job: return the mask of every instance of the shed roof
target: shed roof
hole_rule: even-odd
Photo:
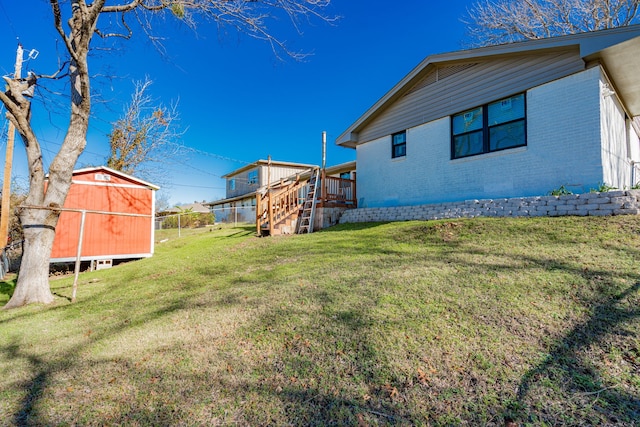
[[[135,182],[150,189],[159,191],[160,187],[135,177],[114,169],[104,166],[98,166],[96,167],[89,167],[75,170],[72,172],[73,176],[87,173],[98,172],[103,172],[117,176],[126,180]]]
[[[539,52],[545,50],[565,50],[578,48],[585,65],[592,63],[600,63],[614,82],[620,97],[632,118],[640,115],[640,44],[640,24],[625,27],[557,37],[519,42],[459,51],[428,56],[402,79],[338,137],[335,144],[353,148],[363,141],[359,141],[358,132],[402,96],[417,82],[435,67],[450,64],[460,63],[478,59],[488,59]]]

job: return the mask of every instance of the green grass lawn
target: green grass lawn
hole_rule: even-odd
[[[52,279],[55,304],[0,312],[0,424],[15,425],[503,425],[510,419],[521,425],[637,425],[640,415],[640,217],[605,218],[485,219],[345,225],[308,235],[259,239],[252,227],[210,229],[157,243],[155,257],[81,275],[77,303],[70,304],[72,277]],[[7,302],[13,284],[0,282],[0,304]]]

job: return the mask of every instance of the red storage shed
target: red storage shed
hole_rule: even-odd
[[[71,186],[64,205],[64,209],[73,209],[61,213],[56,229],[56,234],[51,255],[51,262],[72,262],[76,260],[81,230],[83,211],[85,216],[81,255],[81,261],[95,261],[100,265],[110,266],[113,259],[129,259],[149,257],[153,254],[154,244],[155,192],[159,187],[118,171],[105,167],[93,167],[74,171]]]

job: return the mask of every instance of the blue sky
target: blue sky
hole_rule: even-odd
[[[142,34],[136,33],[132,40],[119,43],[116,50],[96,52],[90,63],[91,73],[107,76],[94,80],[94,88],[106,102],[95,103],[86,150],[76,166],[103,165],[108,155],[107,135],[130,99],[134,81],[148,77],[154,81],[150,94],[164,105],[178,100],[182,126],[188,128],[181,142],[192,150],[186,156],[169,160],[162,166],[165,180],[172,184],[163,186],[172,204],[224,198],[224,182],[221,176],[248,163],[271,156],[274,160],[316,164],[321,163],[321,133],[328,132],[327,165],[333,165],[355,159],[355,150],[335,146],[335,139],[363,113],[426,56],[461,49],[465,40],[465,25],[461,22],[473,0],[450,0],[445,2],[410,0],[400,2],[351,0],[333,0],[328,13],[342,17],[333,26],[316,20],[302,26],[303,34],[298,34],[285,20],[274,23],[271,30],[293,50],[311,54],[303,61],[276,58],[268,44],[233,32],[220,33],[214,25],[201,25],[196,33],[171,20],[156,28],[165,38],[166,56],[160,55]],[[54,72],[57,64],[57,35],[53,29],[49,3],[45,0],[0,0],[0,74],[12,74],[18,38],[26,51],[37,49],[41,55],[23,65],[24,72],[31,69],[40,75]],[[42,143],[46,166],[51,160],[64,136],[67,113],[49,101],[45,104],[34,105],[33,126]],[[28,175],[21,141],[16,138],[13,177],[20,185],[26,185]],[[3,137],[0,147],[3,158],[6,145]]]

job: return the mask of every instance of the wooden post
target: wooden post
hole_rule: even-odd
[[[272,200],[271,191],[272,190],[268,189],[268,211],[269,231],[269,236],[273,236],[273,229],[274,231],[273,222],[273,211]]]
[[[269,236],[273,236],[274,227],[273,220],[273,210],[271,192],[270,186],[271,184],[271,157],[269,154],[268,159],[268,174],[267,187],[268,195],[267,193],[268,201],[268,208],[269,230]]]
[[[80,228],[78,244],[77,251],[74,274],[74,279],[72,291],[72,297],[71,301],[73,304],[76,300],[77,287],[78,283],[78,279],[80,268],[82,247],[86,214],[87,213],[83,209],[82,214]]]
[[[321,184],[322,182],[321,191],[321,196],[320,207],[324,207],[324,204],[327,198],[327,186],[326,173],[325,169],[323,169],[321,175]]]
[[[356,192],[357,184],[357,172],[355,171],[353,172],[352,191],[352,195],[354,206],[354,208],[357,208],[357,196]]]
[[[258,236],[261,236],[261,219],[262,215],[261,208],[261,195],[259,191],[257,191],[256,194],[256,227]]]
[[[2,203],[0,215],[0,248],[4,248],[7,244],[8,236],[8,231],[10,212],[11,176],[12,164],[14,147],[15,127],[11,121],[9,121],[4,174],[4,179],[2,189]],[[19,43],[16,54],[15,71],[14,78],[18,80],[21,76],[21,72],[23,57],[23,48]]]

